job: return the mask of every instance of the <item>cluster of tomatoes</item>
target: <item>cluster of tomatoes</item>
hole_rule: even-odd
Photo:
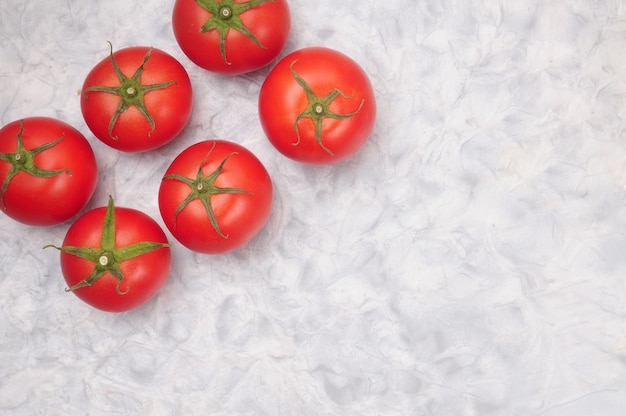
[[[376,110],[374,94],[367,76],[358,64],[344,54],[325,47],[305,47],[286,56],[271,69],[258,96],[259,119],[269,141],[284,155],[301,163],[328,164],[341,162],[356,153],[372,132]],[[178,155],[164,173],[158,193],[159,212],[172,235],[188,249],[207,254],[225,253],[243,246],[261,230],[270,215],[273,193],[271,177],[257,157],[240,144],[222,140],[206,140],[193,144]],[[156,48],[130,47],[114,52],[112,47],[109,55],[91,69],[84,82],[80,98],[82,115],[94,136],[110,147],[125,152],[146,152],[172,141],[186,127],[192,112],[192,86],[185,68],[174,57]],[[47,245],[59,250],[62,271],[70,291],[92,306],[107,311],[125,311],[143,304],[159,290],[170,273],[171,257],[169,240],[155,220],[135,209],[116,207],[111,196],[107,205],[81,214],[70,226],[61,246]],[[60,224],[77,216],[90,200],[97,186],[98,170],[93,149],[80,131],[58,119],[31,117],[11,122],[0,129],[0,205],[3,212],[18,222],[35,226]],[[290,32],[290,14],[286,0],[176,0],[171,23],[179,47],[193,63],[209,71],[232,76],[260,69],[272,63],[284,48]]]

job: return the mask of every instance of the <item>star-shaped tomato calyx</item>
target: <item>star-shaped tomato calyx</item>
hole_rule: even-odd
[[[113,136],[112,131],[120,115],[131,107],[135,107],[147,120],[151,128],[148,134],[150,136],[155,128],[155,123],[153,118],[150,114],[145,105],[144,96],[151,91],[166,88],[176,82],[176,80],[171,80],[163,83],[149,84],[145,85],[141,83],[141,76],[144,70],[144,67],[151,55],[153,48],[149,48],[144,57],[142,62],[131,77],[126,76],[120,68],[114,56],[111,43],[109,41],[110,51],[110,58],[116,75],[120,83],[120,86],[92,86],[83,90],[83,98],[87,99],[88,93],[93,92],[102,92],[116,95],[120,97],[120,101],[109,123],[108,130],[109,135],[114,141],[119,138]]]
[[[126,294],[131,290],[127,287],[125,291],[120,290],[124,278],[121,263],[139,256],[146,253],[165,247],[169,247],[169,243],[149,242],[141,242],[120,247],[116,247],[115,239],[116,235],[115,224],[115,210],[113,198],[109,197],[108,204],[103,224],[100,247],[61,246],[47,245],[44,248],[52,247],[63,252],[88,260],[95,264],[94,268],[90,275],[76,284],[64,290],[69,292],[86,286],[90,286],[107,273],[114,277],[117,281],[116,290],[117,294],[122,295]]]
[[[25,148],[23,144],[23,120],[20,120],[20,129],[17,135],[17,140],[16,151],[13,153],[0,153],[0,160],[7,162],[11,164],[11,168],[5,178],[0,193],[0,199],[2,204],[2,208],[7,209],[4,200],[4,196],[9,184],[14,177],[21,172],[40,178],[47,178],[59,175],[63,173],[72,174],[68,169],[47,170],[40,168],[35,162],[35,157],[46,150],[55,146],[65,138],[65,134],[51,142],[43,144],[30,150]]]
[[[228,33],[231,29],[241,32],[258,46],[263,49],[267,49],[242,22],[240,15],[246,11],[269,1],[273,2],[276,0],[251,0],[235,4],[234,0],[224,0],[220,1],[214,0],[196,0],[196,3],[212,15],[204,24],[199,31],[204,32],[209,32],[215,29],[218,33],[220,38],[220,51],[222,58],[226,64],[231,65],[226,56],[226,40]]]
[[[189,186],[191,190],[187,197],[180,203],[175,212],[174,217],[174,227],[176,227],[178,214],[192,201],[198,199],[202,202],[210,221],[211,225],[220,237],[227,239],[228,235],[224,234],[221,230],[217,221],[211,202],[211,196],[221,194],[252,194],[252,192],[237,188],[231,187],[221,187],[214,184],[222,172],[227,161],[233,156],[239,153],[233,152],[223,159],[216,169],[208,175],[204,175],[203,168],[206,164],[208,158],[216,146],[214,142],[212,147],[204,158],[200,164],[195,178],[188,178],[179,174],[172,174],[164,176],[163,180],[177,180],[183,182]]]
[[[340,90],[336,88],[326,95],[321,97],[315,94],[310,86],[293,68],[297,61],[295,59],[290,65],[290,70],[297,83],[303,88],[307,96],[308,102],[307,108],[297,116],[294,122],[294,129],[297,136],[297,141],[292,144],[296,147],[301,141],[298,123],[302,118],[309,118],[313,121],[315,128],[316,141],[321,147],[325,151],[333,157],[333,152],[322,143],[322,122],[324,118],[329,118],[339,120],[347,119],[356,115],[360,110],[365,102],[363,98],[358,107],[354,112],[342,114],[335,113],[328,108],[338,95],[344,99],[349,100],[353,96],[348,96]]]

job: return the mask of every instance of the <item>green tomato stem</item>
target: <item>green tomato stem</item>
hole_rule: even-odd
[[[67,246],[58,247],[53,245],[46,245],[43,249],[51,247],[55,248],[60,251],[88,260],[94,263],[94,267],[90,275],[74,285],[65,290],[70,292],[86,286],[90,286],[107,273],[114,277],[117,281],[116,288],[116,294],[123,295],[129,292],[130,288],[122,291],[120,287],[124,278],[121,263],[146,253],[170,246],[168,243],[146,242],[141,242],[120,247],[115,247],[115,210],[113,198],[109,196],[109,200],[102,228],[102,234],[100,246],[95,248],[91,247]]]

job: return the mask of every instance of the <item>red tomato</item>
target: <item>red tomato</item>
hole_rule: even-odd
[[[110,147],[127,152],[138,152],[150,150],[161,146],[172,140],[183,130],[190,118],[192,107],[192,86],[186,70],[175,58],[160,50],[147,47],[130,47],[113,52],[94,67],[87,76],[83,85],[81,99],[81,110],[86,123],[95,136]]]
[[[9,123],[0,130],[0,182],[2,186],[0,193],[0,205],[4,213],[15,220],[24,224],[41,226],[58,224],[70,219],[83,209],[93,194],[97,183],[98,174],[96,160],[90,144],[80,132],[66,123],[48,117],[31,117]]]
[[[172,22],[174,34],[179,45],[188,58],[197,65],[207,70],[223,74],[236,75],[259,69],[267,65],[277,57],[286,44],[290,30],[290,15],[286,0],[177,0],[174,5]]]
[[[115,206],[111,197],[107,207],[100,207],[87,212],[78,218],[68,229],[62,247],[50,246],[60,250],[61,269],[71,292],[88,304],[103,311],[118,312],[130,310],[143,304],[156,294],[166,281],[171,267],[171,254],[167,238],[158,224],[152,218],[137,210]]]
[[[299,50],[285,57],[271,70],[260,91],[259,100],[259,111],[261,124],[270,142],[283,154],[297,161],[314,164],[331,164],[345,160],[357,152],[371,134],[375,122],[376,108],[374,93],[367,75],[357,63],[345,55],[332,49],[317,47],[312,47]]]
[[[198,252],[211,254],[228,252],[242,246],[258,233],[268,219],[271,209],[273,194],[272,182],[268,173],[260,161],[247,149],[235,143],[217,140],[200,142],[191,146],[178,155],[166,171],[160,187],[158,199],[160,212],[167,227],[177,240],[190,249]]]

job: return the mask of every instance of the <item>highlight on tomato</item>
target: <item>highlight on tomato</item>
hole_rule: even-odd
[[[72,218],[84,208],[93,195],[98,179],[98,170],[95,156],[91,146],[82,133],[65,122],[50,117],[29,117],[8,123],[0,129],[0,208],[6,215],[21,223],[34,226],[46,226],[59,224]]]
[[[289,37],[291,22],[289,8],[286,0],[176,0],[173,10],[172,25],[175,37],[181,49],[190,60],[200,67],[213,72],[229,75],[238,75],[259,69],[271,63],[283,49]]]
[[[88,304],[103,311],[116,312],[128,311],[145,303],[155,295],[167,280],[171,267],[171,254],[167,237],[161,228],[151,217],[140,211],[131,208],[115,207],[113,198],[109,197],[108,206],[93,209],[80,216],[68,229],[62,246],[47,245],[43,248],[55,248],[60,251],[61,269],[68,287],[66,291],[71,292]]]
[[[260,160],[246,148],[233,142],[221,140],[207,140],[195,144],[182,151],[173,161],[166,171],[161,183],[158,196],[159,209],[164,222],[171,233],[179,242],[189,249],[200,253],[213,254],[229,252],[243,246],[253,238],[262,228],[270,215],[273,197],[273,188],[271,178]]]
[[[351,157],[361,148],[373,131],[376,115],[376,105],[374,92],[368,76],[358,63],[346,55],[333,49],[321,47],[310,47],[296,51],[281,59],[268,75],[261,88],[258,101],[260,122],[267,137],[277,150],[286,156],[300,162],[312,164],[332,164],[341,162]]]
[[[140,46],[125,48],[114,52],[110,44],[110,54],[95,66],[88,74],[82,86],[81,101],[81,110],[87,126],[97,138],[110,147],[127,152],[142,152],[157,148],[169,142],[179,135],[190,119],[192,109],[193,97],[191,81],[186,70],[174,57],[159,49]]]

